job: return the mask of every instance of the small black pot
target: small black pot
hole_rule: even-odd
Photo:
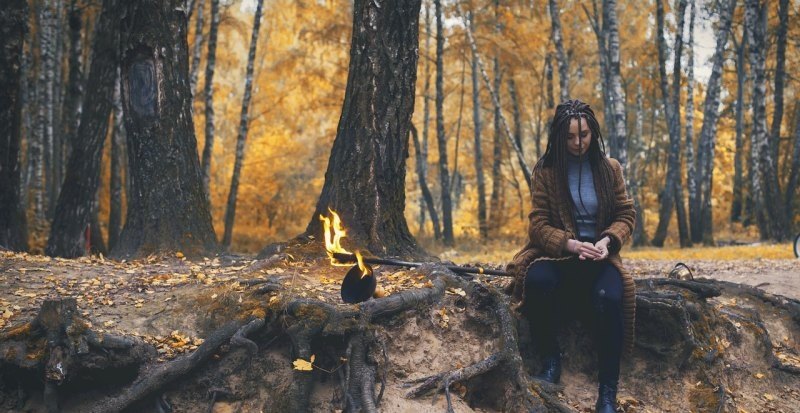
[[[372,297],[376,289],[376,277],[371,267],[366,265],[369,275],[362,277],[362,271],[358,265],[354,265],[347,273],[341,285],[341,295],[342,299],[345,303],[352,304],[359,303],[367,300]]]

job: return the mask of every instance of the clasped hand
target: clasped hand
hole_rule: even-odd
[[[579,259],[584,260],[588,259],[597,261],[605,259],[608,257],[608,245],[611,239],[607,237],[603,237],[602,239],[593,244],[590,242],[583,242],[572,239],[568,241],[567,246],[568,251],[578,255]]]

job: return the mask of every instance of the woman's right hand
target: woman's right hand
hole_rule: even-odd
[[[578,255],[579,259],[583,260],[590,259],[595,260],[599,259],[603,257],[603,252],[593,244],[589,242],[582,242],[574,239],[570,239],[567,244],[567,250],[572,253]]]

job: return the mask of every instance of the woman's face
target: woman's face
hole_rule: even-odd
[[[591,132],[585,119],[580,119],[580,126],[577,118],[573,118],[570,122],[569,131],[567,137],[567,148],[570,154],[577,156],[582,156],[587,152],[592,138]]]

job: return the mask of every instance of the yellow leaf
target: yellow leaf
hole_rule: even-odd
[[[178,251],[179,252],[176,252],[175,256],[178,258],[184,258],[184,254],[182,252]]]
[[[313,366],[312,364],[316,356],[312,355],[310,359],[311,360],[310,362],[300,358],[296,359],[293,363],[293,367],[295,370],[304,371],[311,371],[313,370]]]
[[[768,393],[764,393],[763,396],[766,400],[770,401],[774,400],[774,396]]]
[[[760,373],[756,373],[755,376],[757,379],[761,379],[765,377],[764,374]]]

